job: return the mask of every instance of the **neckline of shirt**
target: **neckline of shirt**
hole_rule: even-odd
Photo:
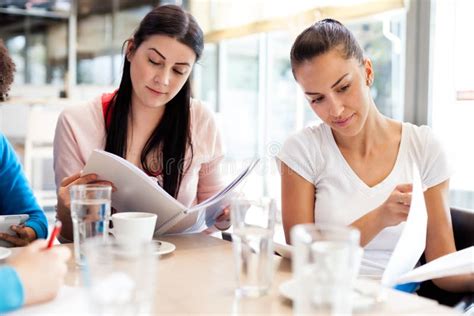
[[[370,186],[365,183],[355,172],[346,160],[342,154],[339,148],[336,143],[330,127],[326,124],[323,123],[323,130],[327,140],[329,144],[333,149],[336,152],[337,158],[342,164],[344,166],[342,168],[344,173],[351,179],[353,183],[357,184],[357,187],[360,191],[370,195],[377,193],[379,191],[384,189],[387,183],[397,174],[400,167],[404,158],[406,150],[405,150],[407,139],[406,127],[407,128],[406,124],[402,122],[401,138],[399,147],[395,163],[392,168],[389,174],[381,181],[374,186]]]

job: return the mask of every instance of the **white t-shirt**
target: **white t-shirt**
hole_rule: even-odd
[[[289,167],[315,186],[316,190],[315,199],[315,221],[319,223],[326,223],[348,225],[382,204],[398,184],[412,182],[413,161],[420,171],[421,180],[424,190],[440,183],[448,179],[450,175],[447,158],[440,144],[429,127],[425,126],[418,127],[409,123],[402,123],[402,133],[399,151],[394,167],[388,176],[380,183],[372,187],[364,183],[351,168],[341,153],[335,141],[330,127],[323,123],[317,126],[308,127],[287,139],[285,143],[277,157]],[[364,258],[385,267],[404,227],[404,222],[397,226],[385,228],[370,242],[364,247]],[[363,263],[361,267],[361,275],[381,276],[384,270],[368,266]]]

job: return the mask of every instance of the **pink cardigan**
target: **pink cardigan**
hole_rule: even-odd
[[[54,138],[54,167],[56,187],[59,188],[62,179],[81,170],[94,149],[104,149],[106,137],[105,123],[102,104],[102,97],[98,97],[83,106],[72,106],[64,110],[59,117]],[[219,166],[224,156],[222,143],[220,134],[217,128],[213,113],[207,109],[198,100],[191,100],[191,133],[193,148],[193,159],[190,167],[183,177],[177,199],[186,206],[192,206],[204,200],[218,192],[225,186],[220,176]],[[202,214],[199,218],[189,219],[191,227],[185,231],[200,231],[206,228]],[[185,159],[189,158],[187,152]]]

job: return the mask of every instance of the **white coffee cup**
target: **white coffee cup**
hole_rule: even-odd
[[[129,243],[146,242],[151,241],[153,237],[157,218],[157,214],[142,212],[122,212],[120,213],[116,213],[112,215],[113,229],[109,230],[119,242]]]

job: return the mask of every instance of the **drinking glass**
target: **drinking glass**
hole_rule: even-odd
[[[256,200],[234,199],[231,203],[230,209],[233,228],[232,238],[235,262],[236,280],[236,295],[246,297],[257,297],[267,293],[271,285],[271,281],[274,273],[273,250],[273,238],[275,218],[275,204],[273,200],[266,198]]]
[[[75,185],[70,188],[71,214],[73,224],[74,246],[74,251],[76,264],[83,265],[84,255],[84,250],[82,246],[86,239],[93,237],[101,236],[104,240],[108,238],[109,224],[111,208],[111,186],[101,185],[92,185],[88,184],[84,185]]]
[[[301,224],[294,226],[291,230],[291,240],[295,248],[292,257],[293,277],[296,283],[296,291],[293,306],[295,314],[309,314],[346,315],[352,313],[352,292],[353,284],[360,260],[360,249],[359,244],[360,234],[358,230],[343,226],[337,226],[326,224]]]
[[[158,262],[157,250],[155,244],[149,242],[131,243],[125,243],[112,239],[105,240],[96,237],[88,239],[84,244],[85,257],[82,271],[84,283],[87,289],[91,309],[93,313],[100,315],[147,315],[152,313],[153,304],[156,293],[156,269]]]

